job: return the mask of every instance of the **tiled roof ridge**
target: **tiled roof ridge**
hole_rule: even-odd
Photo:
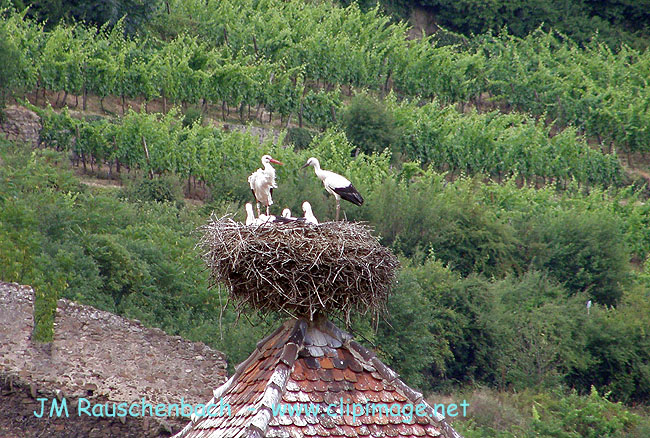
[[[362,345],[355,341],[351,340],[345,344],[346,346],[353,355],[367,364],[370,363],[382,377],[391,384],[409,400],[415,405],[420,404],[425,404],[424,410],[430,418],[434,419],[439,426],[443,428],[443,435],[447,438],[462,438],[449,424],[444,417],[440,416],[425,400],[422,393],[414,390],[399,378],[399,374],[394,371],[386,365],[377,357],[375,353],[369,350]]]
[[[342,342],[343,346],[349,350],[362,365],[366,369],[372,371],[376,370],[387,382],[393,385],[404,396],[415,405],[420,404],[424,404],[426,413],[442,428],[443,435],[447,438],[462,438],[449,424],[446,420],[433,409],[424,399],[423,394],[410,387],[403,381],[399,378],[399,374],[382,362],[373,352],[354,340],[352,335],[340,329],[328,319],[324,318],[314,322],[315,328],[325,333]]]
[[[210,402],[216,405],[222,396],[229,391],[249,368],[255,366],[255,361],[259,361],[267,357],[269,349],[279,351],[274,362],[267,367],[274,368],[257,403],[258,409],[238,436],[254,438],[264,438],[268,432],[273,416],[272,407],[282,402],[297,361],[300,356],[311,357],[323,356],[324,352],[341,348],[347,350],[360,368],[381,378],[406,400],[414,405],[423,404],[428,418],[427,423],[436,426],[442,438],[462,438],[443,417],[436,412],[424,399],[423,394],[411,388],[399,378],[398,374],[382,362],[375,353],[353,340],[352,335],[340,329],[325,317],[317,317],[313,322],[302,319],[287,320],[272,333],[259,342],[251,355],[236,367],[234,375],[225,383],[213,391],[214,396]],[[183,438],[191,432],[199,418],[192,418],[191,422],[173,438]]]
[[[251,421],[247,428],[248,430],[247,436],[251,438],[264,438],[270,421],[272,418],[272,407],[281,401],[295,362],[298,356],[299,350],[303,347],[307,328],[307,324],[305,320],[300,319],[295,321],[294,326],[288,339],[284,345],[274,371],[269,380],[260,402],[261,407]],[[262,345],[263,346],[273,336],[269,336]]]
[[[461,438],[459,434],[448,424],[446,420],[435,411],[424,399],[423,394],[413,389],[400,379],[398,374],[379,359],[376,354],[359,343],[353,340],[352,335],[340,329],[329,320],[325,320],[319,324],[319,328],[325,330],[330,335],[342,341],[344,345],[366,369],[374,368],[386,381],[395,386],[397,390],[414,404],[424,404],[426,413],[443,429],[443,435],[447,438]]]
[[[274,372],[269,379],[269,383],[262,397],[261,403],[262,407],[255,415],[247,428],[249,437],[263,438],[272,416],[271,407],[280,402],[294,363],[303,345],[307,328],[307,321],[300,319],[287,321],[270,334],[258,342],[252,354],[235,368],[235,373],[222,385],[214,390],[213,397],[208,404],[217,404],[222,396],[243,373],[253,361],[257,360],[264,350],[267,343],[285,330],[288,335]],[[192,415],[192,421],[174,438],[181,438],[187,435],[200,418]]]

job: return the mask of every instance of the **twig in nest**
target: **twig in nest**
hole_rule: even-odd
[[[232,298],[242,304],[246,304],[265,313],[275,311],[312,318],[319,312],[344,314],[346,321],[354,310],[363,314],[371,311],[377,313],[383,311],[399,263],[396,257],[386,248],[380,245],[367,225],[347,222],[328,222],[316,226],[297,221],[287,224],[276,224],[264,226],[249,226],[233,221],[228,215],[217,219],[214,215],[206,226],[201,227],[202,237],[198,245],[209,268],[211,284],[224,283],[229,287]]]

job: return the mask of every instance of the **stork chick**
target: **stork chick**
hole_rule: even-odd
[[[302,205],[302,207],[304,214],[304,218],[306,222],[311,224],[318,225],[319,223],[312,211],[312,208],[309,202],[305,201],[304,201]]]

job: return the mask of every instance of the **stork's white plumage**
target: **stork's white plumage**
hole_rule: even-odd
[[[288,208],[284,208],[282,212],[282,217],[287,218],[292,218],[290,209]]]
[[[253,225],[255,223],[256,219],[254,215],[253,207],[251,203],[246,203],[245,206],[247,215],[245,225],[249,226]]]
[[[339,221],[340,205],[340,199],[342,198],[354,204],[359,206],[363,204],[364,200],[361,195],[348,179],[336,173],[321,169],[318,159],[311,156],[303,167],[312,166],[317,176],[322,182],[326,190],[331,194],[335,196],[336,202],[336,220]]]
[[[269,207],[273,204],[272,197],[272,190],[277,187],[275,179],[275,170],[270,163],[282,165],[283,163],[274,159],[269,155],[264,155],[261,160],[264,167],[257,170],[249,176],[248,180],[249,184],[257,203],[258,216],[260,216],[260,203],[266,206],[266,214],[269,215]]]
[[[310,224],[318,225],[319,223],[312,211],[312,208],[309,202],[305,201],[304,203],[303,201],[302,207],[304,214],[304,218],[307,223],[312,223]]]
[[[257,218],[255,223],[258,225],[266,226],[274,224],[285,224],[293,221],[295,219],[289,219],[281,216],[269,215],[262,214]]]

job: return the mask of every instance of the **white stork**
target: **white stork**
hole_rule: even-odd
[[[284,224],[294,221],[296,219],[291,219],[280,216],[270,215],[261,214],[256,220],[255,224],[258,225]]]
[[[308,201],[304,201],[306,202],[303,202],[302,207],[304,214],[304,218],[306,222],[311,224],[318,225],[319,223],[312,211],[311,205]]]
[[[274,159],[269,155],[263,155],[261,161],[264,167],[257,170],[249,176],[248,181],[252,192],[256,200],[258,216],[260,216],[260,202],[266,206],[266,214],[269,215],[269,207],[273,204],[272,197],[272,193],[273,189],[278,187],[275,181],[275,170],[270,163],[283,165],[283,163]]]
[[[245,224],[248,226],[262,226],[281,223],[287,223],[297,219],[291,218],[279,217],[272,215],[268,215],[262,214],[257,218],[255,218],[252,203],[246,203],[245,206],[247,215]]]
[[[302,222],[306,221],[304,217],[295,217],[291,215],[291,212],[289,208],[285,208],[282,212],[282,218],[279,218],[285,220],[288,222],[293,222],[295,221]]]
[[[336,173],[321,169],[318,159],[311,157],[302,168],[312,165],[317,176],[322,182],[326,190],[331,194],[335,196],[336,202],[336,220],[339,221],[340,203],[340,199],[342,198],[359,206],[363,204],[364,200],[361,195],[348,179]]]
[[[247,215],[245,224],[247,225],[245,226],[250,226],[254,224],[256,221],[256,219],[254,215],[253,207],[251,203],[246,203],[245,206]]]

